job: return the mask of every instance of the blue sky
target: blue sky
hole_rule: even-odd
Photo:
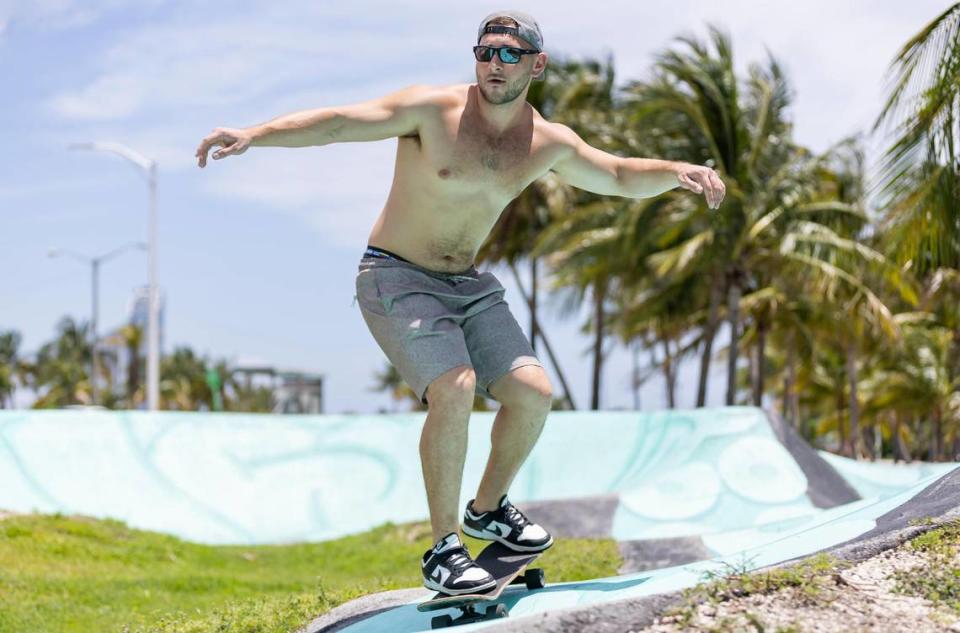
[[[19,329],[28,353],[50,338],[61,316],[90,317],[89,270],[74,260],[47,258],[48,249],[60,246],[93,256],[147,236],[147,186],[133,166],[107,153],[67,151],[69,142],[118,141],[159,162],[159,277],[167,302],[167,348],[186,343],[202,354],[325,374],[327,412],[372,412],[391,405],[388,396],[367,391],[385,361],[353,304],[355,270],[370,228],[385,200],[392,174],[395,140],[304,148],[252,148],[242,155],[196,168],[194,148],[215,126],[247,127],[293,111],[369,99],[413,83],[455,83],[473,80],[472,47],[479,20],[501,3],[288,1],[217,4],[140,0],[0,2],[0,75],[5,79],[0,108],[0,266],[0,329]],[[797,140],[819,152],[847,135],[868,128],[879,111],[886,68],[901,45],[948,4],[934,1],[759,3],[747,1],[614,1],[589,4],[539,0],[516,5],[539,19],[547,52],[565,57],[614,56],[619,81],[647,77],[654,55],[680,33],[703,35],[708,22],[730,31],[740,70],[772,53],[784,64],[797,96],[792,111]],[[579,332],[589,310],[560,319],[557,302],[546,298],[544,322],[581,408],[589,403],[591,335]],[[146,282],[146,254],[133,250],[105,264],[101,276],[100,331],[125,320],[133,288]],[[632,407],[629,351],[619,347],[611,353],[604,371],[603,408]],[[507,299],[525,331],[530,317],[506,268],[492,268],[507,289]],[[679,405],[691,406],[695,395],[695,362],[681,374]],[[662,380],[646,383],[641,396],[644,409],[664,407]],[[709,401],[722,401],[723,368],[716,362]]]

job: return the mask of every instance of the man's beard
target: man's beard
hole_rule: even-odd
[[[494,105],[499,105],[511,102],[521,95],[529,82],[529,79],[526,80],[520,79],[513,83],[506,83],[505,88],[500,94],[494,94],[488,91],[486,83],[478,80],[478,85],[481,93],[485,100]]]

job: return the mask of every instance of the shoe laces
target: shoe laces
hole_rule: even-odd
[[[525,526],[533,524],[521,511],[511,504],[506,506],[504,514],[508,522],[519,531],[522,532]]]
[[[456,576],[475,564],[470,558],[466,547],[462,546],[450,549],[445,558],[445,564]]]

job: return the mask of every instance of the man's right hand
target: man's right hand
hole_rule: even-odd
[[[196,152],[199,167],[203,168],[206,164],[208,150],[215,145],[223,148],[216,151],[212,155],[215,160],[231,155],[241,154],[248,148],[253,138],[252,130],[246,129],[224,128],[218,127],[206,137],[202,141]]]

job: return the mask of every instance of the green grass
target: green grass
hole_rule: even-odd
[[[365,533],[325,542],[269,546],[209,546],[187,542],[168,535],[132,529],[120,521],[58,515],[20,515],[0,521],[0,633],[35,631],[47,633],[87,632],[148,633],[289,633],[343,602],[377,591],[421,586],[419,558],[433,543],[428,523],[386,524]],[[622,562],[614,540],[560,539],[537,563],[546,570],[549,583],[613,576]],[[466,536],[470,552],[475,556],[485,543]]]
[[[726,564],[721,572],[706,572],[702,583],[683,591],[681,601],[664,612],[663,617],[683,628],[695,629],[700,625],[695,620],[698,606],[702,604],[717,604],[740,597],[775,592],[785,587],[799,588],[799,594],[807,604],[814,605],[824,601],[826,590],[838,584],[840,570],[850,567],[853,563],[819,553],[788,567],[752,572],[747,561],[736,564]],[[960,613],[960,568],[957,563],[960,552],[960,520],[953,520],[916,536],[908,542],[908,546],[928,555],[928,561],[919,569],[894,572],[892,576],[896,582],[895,591],[902,594],[920,596],[935,602],[943,603]],[[731,618],[720,620],[708,633],[733,633],[739,630]],[[748,612],[744,615],[756,631],[764,632],[764,627],[755,614]],[[934,521],[930,516],[909,522],[915,526],[934,526]],[[777,629],[777,633],[788,633],[796,630],[793,626]]]
[[[893,576],[895,583],[895,591],[902,594],[920,596],[937,603],[943,603],[960,614],[960,566],[958,566],[958,554],[960,554],[960,521],[954,520],[921,535],[911,541],[910,545],[914,550],[926,554],[927,559],[920,569],[894,572]]]
[[[704,582],[683,591],[681,602],[665,611],[663,615],[683,628],[694,628],[697,607],[705,603],[714,605],[741,597],[757,594],[769,594],[786,587],[797,587],[806,602],[814,605],[823,595],[825,588],[835,583],[835,572],[849,564],[822,553],[804,559],[792,566],[755,572],[749,572],[750,566],[746,560],[739,565],[726,563],[722,572],[707,571],[704,575]],[[731,633],[736,630],[731,621],[722,621],[710,631],[714,633]],[[756,615],[748,612],[744,615],[755,630],[763,632],[764,628]],[[792,628],[787,627],[776,631],[786,633]]]

